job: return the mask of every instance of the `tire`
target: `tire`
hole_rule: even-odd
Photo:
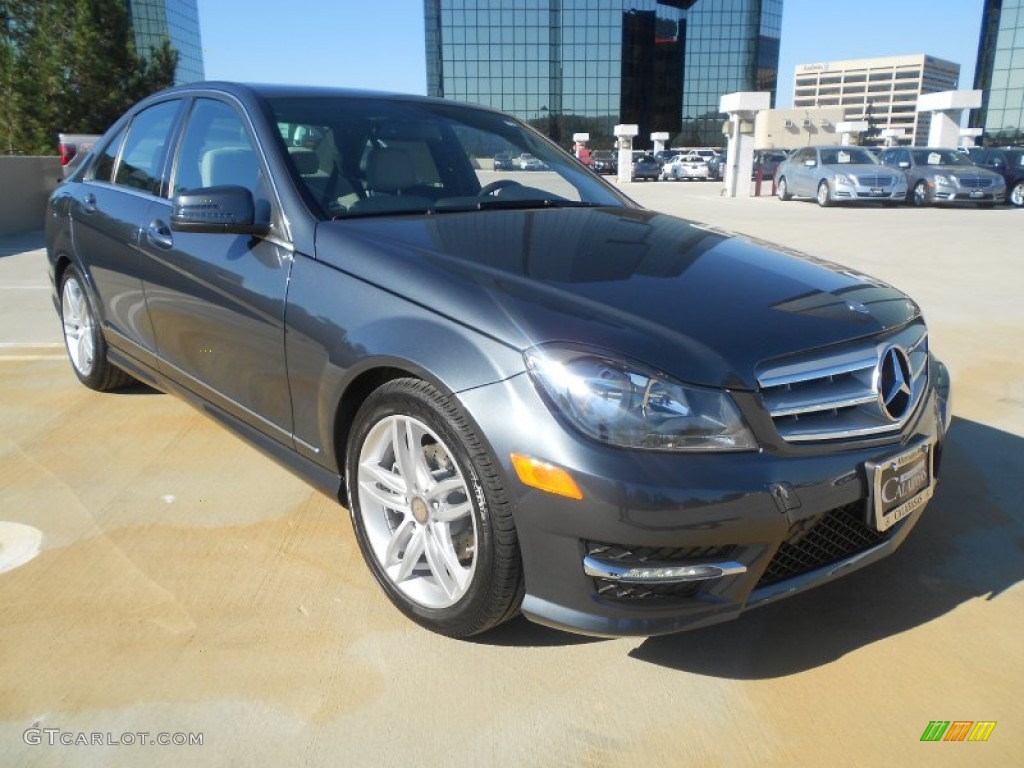
[[[73,369],[80,382],[91,389],[98,391],[109,391],[131,385],[135,379],[109,362],[107,358],[108,348],[102,333],[99,321],[84,286],[84,281],[76,268],[70,265],[62,275],[60,289],[60,313],[66,350]]]
[[[346,480],[351,518],[361,552],[373,575],[394,605],[413,621],[434,632],[460,639],[486,631],[517,615],[523,596],[522,566],[510,504],[495,461],[454,399],[424,381],[406,378],[390,381],[371,393],[356,416],[347,448]],[[403,459],[402,446],[410,449]]]
[[[920,180],[913,188],[911,195],[911,202],[916,207],[925,207],[931,204],[931,200],[927,184],[924,180]]]
[[[824,207],[828,207],[831,205],[830,192],[827,181],[822,180],[819,184],[816,197],[819,206]]]
[[[1007,201],[1013,206],[1019,208],[1024,207],[1024,180],[1020,180],[1015,183],[1007,196]]]
[[[777,195],[780,201],[788,201],[792,199],[792,196],[789,191],[785,177],[781,177],[777,186]]]

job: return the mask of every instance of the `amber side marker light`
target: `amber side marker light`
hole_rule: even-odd
[[[582,493],[569,473],[563,469],[542,461],[516,453],[511,453],[510,458],[520,480],[526,485],[550,493],[578,500],[583,498]]]

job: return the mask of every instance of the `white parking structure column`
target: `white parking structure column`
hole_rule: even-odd
[[[932,147],[953,148],[957,147],[960,139],[960,121],[964,110],[979,108],[982,102],[982,91],[947,91],[925,94],[918,98],[916,111],[932,113],[928,141],[928,146]]]
[[[870,126],[867,121],[844,121],[836,123],[836,133],[841,135],[841,145],[859,144],[860,135],[869,130]]]
[[[728,160],[724,179],[725,185],[724,194],[729,197],[743,196],[748,198],[751,194],[750,181],[753,169],[754,139],[754,123],[757,112],[770,108],[771,94],[766,92],[735,92],[721,96],[719,110],[729,115],[729,119],[723,127],[723,132],[728,136]]]
[[[656,153],[664,151],[669,138],[669,133],[665,132],[654,132],[649,135],[655,150],[652,150]]]
[[[633,139],[638,135],[639,129],[637,124],[619,124],[614,126],[613,132],[618,140],[618,162],[617,179],[619,183],[632,183],[632,153]]]

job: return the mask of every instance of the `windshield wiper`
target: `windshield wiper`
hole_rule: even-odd
[[[502,210],[554,208],[600,207],[604,204],[591,202],[544,198],[534,199],[508,199],[492,198],[469,202],[462,200],[448,204],[441,201],[427,212],[430,213],[462,212],[476,210]]]

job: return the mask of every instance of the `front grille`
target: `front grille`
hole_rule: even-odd
[[[855,177],[856,182],[861,186],[872,187],[885,187],[892,186],[895,182],[895,177],[890,175],[861,175]]]
[[[788,442],[815,442],[897,434],[916,409],[927,386],[927,332],[923,324],[914,324],[889,337],[866,344],[840,348],[830,353],[795,357],[766,366],[758,376],[764,402],[781,437]],[[906,351],[911,375],[910,399],[902,417],[895,421],[885,413],[880,395],[880,361],[883,354],[893,344]]]
[[[977,177],[957,177],[957,180],[962,188],[973,189],[989,188],[989,187],[993,186],[993,179]]]
[[[694,564],[704,561],[728,560],[734,550],[733,546],[671,548],[637,547],[595,542],[585,542],[586,554],[625,566]],[[602,597],[627,600],[692,597],[704,583],[699,581],[670,584],[632,584],[604,578],[593,578],[595,590]]]
[[[865,550],[885,540],[892,530],[880,534],[865,524],[864,502],[856,502],[827,512],[799,523],[779,548],[755,588],[771,585],[827,565],[835,563]]]

